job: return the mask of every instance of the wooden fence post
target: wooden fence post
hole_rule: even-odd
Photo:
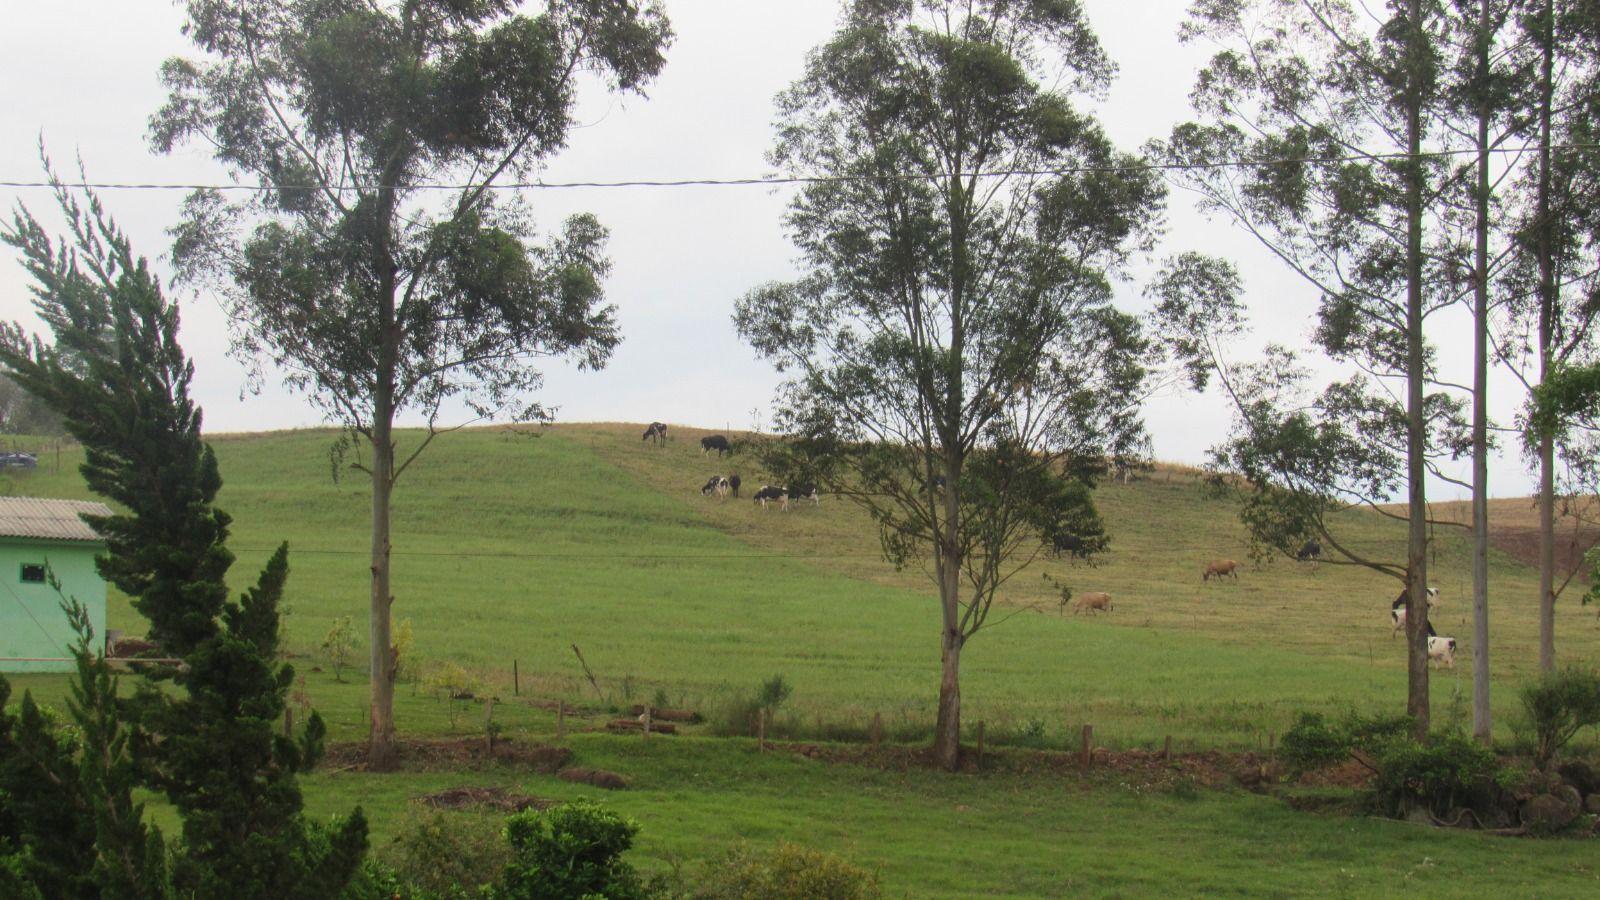
[[[1085,724],[1082,729],[1080,765],[1086,771],[1091,767],[1092,761],[1093,737],[1093,725]]]
[[[1170,761],[1171,759],[1172,739],[1170,735],[1166,735],[1165,739],[1162,757],[1164,761]]]
[[[518,661],[514,658],[513,663],[513,680],[514,696],[520,696],[520,685]]]
[[[558,701],[558,714],[556,726],[556,740],[559,741],[563,740],[565,735],[565,706],[564,699]]]
[[[881,712],[875,712],[870,729],[870,739],[871,745],[875,748],[879,745],[882,739],[882,733]]]
[[[646,704],[642,718],[643,722],[643,738],[647,741],[651,733],[652,715],[652,708]]]
[[[491,758],[493,754],[494,740],[494,735],[492,717],[495,702],[493,697],[486,699],[485,706],[485,741],[486,755]]]
[[[765,752],[766,746],[767,710],[763,708],[758,711],[758,751]]]

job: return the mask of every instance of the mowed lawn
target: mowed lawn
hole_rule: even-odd
[[[912,737],[931,725],[937,672],[937,612],[926,580],[883,564],[869,521],[831,498],[784,513],[698,494],[707,475],[740,467],[748,487],[762,480],[746,461],[701,458],[695,433],[676,428],[668,448],[642,447],[632,425],[551,428],[538,437],[492,429],[443,435],[399,484],[395,518],[396,616],[414,624],[413,673],[457,662],[485,682],[479,694],[500,697],[494,718],[516,739],[550,739],[556,716],[529,701],[563,699],[595,706],[666,699],[710,712],[775,673],[795,687],[780,726],[790,732],[857,730],[878,713],[891,733]],[[790,840],[831,849],[882,871],[891,896],[1135,896],[1155,893],[1264,895],[1504,892],[1577,897],[1600,889],[1600,867],[1587,843],[1510,841],[1384,822],[1292,812],[1278,800],[1229,791],[1166,794],[1104,778],[989,773],[978,777],[828,764],[703,733],[649,741],[594,733],[603,713],[569,720],[579,763],[627,773],[634,789],[612,794],[501,768],[387,776],[325,770],[305,779],[308,810],[325,816],[364,806],[380,844],[418,812],[415,796],[464,784],[504,784],[543,797],[597,796],[644,824],[636,861],[653,870],[717,855],[733,840]],[[1091,619],[1059,614],[1036,570],[1018,576],[996,617],[1016,615],[974,639],[963,659],[966,724],[984,719],[993,738],[1042,730],[1045,743],[1070,747],[1084,722],[1109,747],[1152,746],[1171,734],[1178,748],[1254,748],[1285,728],[1297,709],[1397,709],[1403,701],[1403,648],[1386,623],[1396,584],[1349,568],[1245,565],[1238,581],[1201,585],[1198,572],[1212,555],[1246,559],[1242,535],[1227,505],[1206,499],[1192,478],[1176,470],[1100,493],[1115,545],[1098,567],[1039,564],[1082,590],[1111,590],[1117,611]],[[216,438],[226,485],[221,503],[234,516],[235,587],[243,588],[280,539],[291,543],[288,629],[303,692],[343,741],[365,735],[364,655],[337,681],[318,645],[335,617],[349,615],[365,644],[369,495],[358,475],[330,479],[330,431]],[[1503,726],[1534,651],[1531,574],[1499,556],[1495,561],[1497,705]],[[399,690],[397,722],[410,735],[481,734],[482,705],[445,703],[412,679]],[[1439,546],[1440,630],[1469,638],[1465,540],[1450,536]],[[72,453],[10,478],[13,494],[85,497]],[[1593,614],[1564,603],[1559,644],[1565,659],[1595,659],[1600,640]],[[1434,679],[1436,717],[1464,714],[1470,697],[1466,646],[1459,669]],[[65,680],[31,675],[13,681],[59,703]],[[1375,519],[1359,523],[1364,541],[1399,543],[1399,529]],[[113,597],[110,627],[143,630],[124,599]],[[570,646],[577,643],[599,678],[602,700],[585,679]]]

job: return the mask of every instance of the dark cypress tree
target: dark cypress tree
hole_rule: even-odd
[[[274,734],[294,672],[276,661],[279,600],[288,571],[286,547],[280,547],[253,588],[235,603],[228,600],[225,576],[234,558],[225,546],[230,518],[213,504],[222,483],[213,451],[201,438],[201,413],[188,395],[194,369],[177,342],[178,312],[163,296],[157,280],[92,194],[84,206],[57,183],[56,195],[71,236],[56,242],[24,208],[0,234],[19,251],[34,282],[35,306],[55,336],[53,344],[27,339],[16,324],[7,328],[0,344],[0,363],[18,383],[59,411],[86,452],[83,474],[91,489],[119,505],[121,512],[88,521],[107,540],[107,552],[96,561],[103,577],[129,595],[167,655],[181,657],[186,666],[149,671],[127,709],[136,725],[128,743],[144,784],[164,791],[183,817],[183,839],[171,873],[178,890],[200,896],[321,897],[336,895],[366,850],[366,824],[359,810],[328,835],[317,834],[301,815],[302,799],[294,776],[316,760],[325,728],[313,714],[298,742]]]

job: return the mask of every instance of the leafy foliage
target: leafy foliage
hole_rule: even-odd
[[[510,816],[503,832],[512,849],[512,860],[506,866],[496,892],[506,900],[558,900],[575,897],[600,896],[621,900],[645,896],[643,886],[632,867],[621,859],[640,829],[636,823],[589,801],[576,801],[541,812],[530,810]]]
[[[321,646],[322,651],[329,661],[334,671],[336,680],[342,681],[342,669],[348,664],[350,655],[355,649],[354,632],[350,615],[336,618],[323,640]]]
[[[230,518],[213,504],[221,482],[213,452],[200,436],[201,414],[187,393],[194,369],[177,341],[178,316],[147,267],[91,194],[85,207],[56,181],[56,195],[71,236],[57,244],[26,210],[20,210],[0,237],[19,249],[35,282],[35,307],[54,333],[54,345],[20,340],[21,328],[9,328],[0,359],[16,380],[57,409],[86,450],[83,474],[91,489],[119,505],[120,513],[86,518],[106,540],[107,552],[96,559],[100,574],[130,596],[165,653],[183,658],[184,667],[155,669],[119,711],[136,725],[126,739],[142,785],[164,792],[184,819],[182,848],[171,873],[179,891],[254,897],[329,896],[349,877],[365,848],[365,823],[358,810],[330,840],[315,836],[304,821],[295,776],[319,756],[324,727],[313,713],[299,742],[275,735],[293,670],[278,663],[278,605],[288,573],[287,546],[279,547],[254,585],[237,602],[229,601],[226,574],[234,558],[225,546]],[[110,798],[126,788],[126,772],[107,770],[117,782],[92,786]],[[118,742],[102,712],[90,737]],[[126,809],[119,809],[124,846],[137,836]],[[114,845],[101,827],[95,843],[103,854]],[[94,680],[84,690],[109,690]]]
[[[486,816],[435,811],[407,822],[391,843],[380,852],[380,857],[390,866],[397,880],[419,893],[444,900],[478,896],[480,887],[494,882],[509,861],[509,849],[501,837],[498,822]]]
[[[1141,361],[1148,348],[1137,321],[1113,308],[1111,282],[1154,237],[1165,192],[1159,179],[1113,146],[1093,118],[1074,106],[1074,95],[1097,93],[1113,72],[1078,4],[921,1],[901,3],[852,3],[833,38],[812,52],[804,75],[778,98],[780,132],[771,160],[793,175],[827,177],[805,185],[790,206],[785,225],[801,253],[801,278],[755,288],[737,303],[735,325],[756,350],[792,377],[779,393],[777,427],[786,438],[770,445],[763,462],[789,484],[817,484],[864,507],[878,524],[884,554],[894,564],[922,566],[939,587],[945,664],[938,746],[947,766],[955,753],[957,701],[954,667],[962,644],[986,624],[995,590],[1041,551],[1076,540],[1082,557],[1104,547],[1087,489],[1108,460],[1132,460],[1148,449],[1136,410],[1148,374]],[[991,171],[1053,174],[985,176]]]
[[[768,852],[757,852],[744,843],[731,849],[725,857],[712,863],[692,895],[699,900],[735,900],[739,898],[759,897],[771,900],[867,900],[884,896],[876,875],[834,854],[786,842],[780,842]]]
[[[1539,767],[1547,767],[1559,751],[1585,728],[1600,725],[1600,671],[1573,667],[1555,672],[1542,673],[1538,679],[1521,690],[1520,700],[1534,739],[1533,756]]]
[[[1484,808],[1493,798],[1500,767],[1492,750],[1463,735],[1452,732],[1421,741],[1401,737],[1389,743],[1378,759],[1378,770],[1374,785],[1376,800],[1385,812],[1392,815],[1403,814],[1415,806],[1421,806],[1436,815],[1442,815],[1457,807]]]
[[[334,446],[335,472],[351,452],[373,483],[369,765],[383,770],[398,765],[392,709],[396,657],[391,640],[390,498],[397,479],[430,443],[447,402],[458,399],[482,419],[509,411],[515,419],[545,419],[549,412],[527,396],[542,380],[532,360],[560,355],[589,368],[602,366],[619,340],[613,309],[604,303],[606,232],[592,215],[573,215],[557,234],[540,244],[526,208],[493,192],[497,181],[533,171],[565,145],[581,74],[603,78],[615,90],[637,92],[659,72],[671,34],[665,16],[654,3],[558,0],[529,15],[502,1],[416,0],[394,5],[347,0],[187,0],[185,32],[204,57],[169,59],[161,69],[169,100],[151,121],[151,142],[163,153],[197,140],[234,174],[263,186],[237,204],[204,189],[188,197],[172,253],[181,278],[218,289],[235,323],[234,351],[254,363],[269,361],[347,431]],[[399,459],[392,424],[406,409],[422,413],[430,434]],[[449,197],[424,190],[429,184],[463,184]]]

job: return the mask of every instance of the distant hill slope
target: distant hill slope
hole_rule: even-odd
[[[493,428],[443,435],[400,483],[395,503],[396,616],[415,625],[417,666],[457,662],[502,685],[517,660],[524,693],[575,698],[590,692],[569,646],[579,644],[609,692],[644,700],[660,690],[673,702],[713,708],[778,672],[795,684],[791,716],[860,723],[875,713],[908,726],[931,719],[938,649],[936,612],[925,575],[894,570],[881,559],[874,527],[861,512],[832,497],[785,512],[756,507],[747,497],[763,479],[747,460],[701,456],[697,431],[674,427],[666,448],[641,443],[641,425],[563,425],[534,436]],[[1129,485],[1105,485],[1097,495],[1113,534],[1113,551],[1094,568],[1042,559],[1008,585],[996,625],[976,637],[964,659],[967,716],[1001,727],[1039,726],[1058,738],[1089,720],[1111,744],[1157,740],[1167,732],[1202,743],[1247,744],[1287,724],[1295,708],[1401,706],[1404,651],[1387,622],[1398,583],[1362,570],[1278,561],[1258,569],[1246,563],[1238,580],[1201,584],[1200,569],[1215,556],[1248,557],[1233,510],[1204,496],[1191,473],[1163,470]],[[312,654],[335,616],[366,617],[369,495],[359,474],[331,480],[328,430],[216,437],[225,484],[220,502],[234,518],[235,581],[243,585],[280,539],[291,543],[289,632],[295,649]],[[1526,567],[1495,555],[1496,677],[1516,683],[1533,671],[1535,586]],[[1443,596],[1435,624],[1462,641],[1462,667],[1435,680],[1441,711],[1464,678],[1470,636],[1466,545],[1460,536],[1441,535],[1434,579]],[[70,451],[60,466],[11,475],[12,493],[85,497]],[[1115,612],[1092,618],[1063,615],[1041,573],[1115,596]],[[1564,658],[1595,658],[1600,643],[1596,618],[1565,604],[1559,646]],[[1399,525],[1368,515],[1357,520],[1355,540],[1400,550]],[[706,476],[732,470],[744,476],[747,498],[736,502],[700,496]],[[362,710],[330,709],[336,731],[360,733]],[[125,602],[112,608],[111,627],[141,629]],[[1499,691],[1497,705],[1515,702],[1510,690]],[[402,450],[421,438],[405,431]]]

